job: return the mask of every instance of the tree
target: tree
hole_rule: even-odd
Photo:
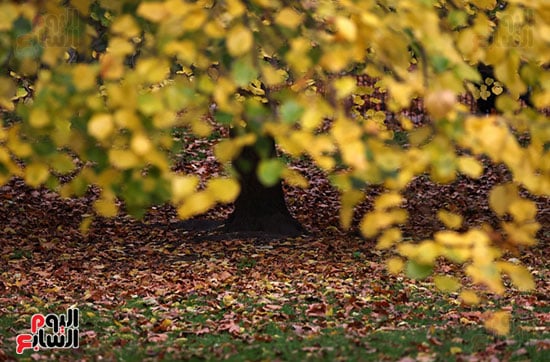
[[[276,158],[272,142],[290,158],[305,155],[327,172],[342,194],[341,227],[348,228],[365,184],[382,184],[387,190],[359,224],[364,237],[377,237],[379,248],[390,248],[397,254],[387,262],[391,273],[405,269],[411,277],[424,277],[440,256],[465,265],[466,274],[495,293],[503,293],[502,273],[510,275],[516,288],[529,289],[534,283],[526,268],[504,260],[501,252],[535,244],[539,227],[536,204],[520,194],[520,187],[534,195],[547,196],[550,189],[550,123],[544,109],[550,106],[547,24],[549,5],[539,3],[468,0],[463,2],[368,0],[346,1],[299,1],[231,0],[118,2],[75,0],[67,2],[5,3],[0,4],[0,62],[2,69],[0,96],[4,126],[0,136],[0,182],[19,175],[31,186],[46,185],[67,196],[80,195],[91,183],[102,188],[95,208],[100,215],[113,216],[118,212],[115,200],[122,199],[129,213],[140,217],[149,205],[171,201],[183,219],[204,213],[218,202],[236,202],[236,210],[229,220],[229,229],[258,228],[296,233],[299,228],[282,203],[281,179],[305,187],[305,178]],[[483,173],[482,155],[494,163],[503,163],[513,174],[513,182],[495,187],[489,196],[489,204],[503,222],[497,231],[485,225],[461,232],[462,217],[443,208],[438,215],[450,230],[435,232],[432,239],[411,242],[402,239],[398,225],[407,222],[401,191],[415,176],[427,173],[435,182],[450,183],[459,172],[474,179]],[[170,155],[179,149],[170,134],[174,127],[187,127],[201,138],[210,135],[209,117],[232,129],[233,136],[218,143],[215,153],[220,162],[234,162],[234,172],[227,177],[211,178],[202,189],[196,176],[173,173]],[[474,91],[481,80],[478,64],[492,65],[495,76],[506,90],[494,104],[500,114],[479,118],[458,102],[456,96]],[[363,107],[375,90],[388,93],[385,109],[397,115],[408,142],[398,142],[378,112],[366,112]],[[415,99],[423,99],[431,123],[417,128],[402,112]],[[460,288],[458,281],[447,275],[437,280],[444,290]],[[278,212],[276,218],[250,221],[250,214]],[[357,85],[358,74],[378,80],[373,86]],[[533,107],[522,107],[519,97],[529,89]],[[254,197],[272,206],[250,212]],[[73,172],[71,181],[62,184],[59,176]],[[527,145],[516,141],[519,134],[529,135]],[[274,230],[269,228],[282,221],[289,228]],[[463,289],[462,299],[472,301],[472,293]],[[329,129],[320,127],[328,119]]]
[[[226,231],[264,231],[274,234],[295,236],[304,232],[303,227],[291,215],[285,203],[282,183],[279,178],[267,183],[276,182],[272,185],[264,185],[258,176],[261,156],[254,146],[245,146],[235,161],[234,165],[239,177],[240,192],[235,201],[235,208],[225,224]],[[269,157],[276,157],[275,140],[270,137],[264,138]],[[278,162],[274,167],[279,167]]]

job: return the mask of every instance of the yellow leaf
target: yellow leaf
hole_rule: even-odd
[[[336,73],[341,71],[349,65],[350,59],[352,55],[349,49],[341,49],[329,50],[327,49],[321,58],[320,63],[324,68],[330,72]],[[301,61],[303,65],[308,65],[309,57],[304,54]]]
[[[303,18],[302,14],[297,13],[295,10],[289,7],[286,7],[280,10],[275,19],[275,23],[288,28],[293,29],[299,26],[302,22],[302,18]]]
[[[459,50],[469,58],[472,55],[479,49],[480,43],[479,35],[471,28],[467,28],[462,31],[458,33],[457,45]]]
[[[87,16],[89,13],[89,9],[90,5],[92,2],[92,0],[71,0],[71,4],[81,13],[85,16]]]
[[[431,240],[425,240],[420,243],[416,248],[415,256],[415,260],[420,264],[426,265],[430,265],[434,263],[437,258],[442,252],[441,246],[437,243]]]
[[[16,5],[9,3],[2,3],[0,6],[0,31],[7,31],[11,29],[13,21],[17,19],[19,15],[19,11]]]
[[[92,66],[85,64],[76,64],[72,70],[73,80],[74,85],[77,90],[82,91],[88,90],[94,88],[96,85],[96,79],[98,72],[98,67]]]
[[[140,121],[134,110],[126,109],[120,109],[115,112],[114,118],[116,125],[122,128],[136,129],[140,128]]]
[[[117,79],[121,77],[124,73],[124,64],[123,66],[124,57],[117,57],[111,53],[104,53],[100,58],[100,74],[102,78],[109,79]]]
[[[70,156],[64,153],[57,153],[51,157],[51,167],[56,171],[59,173],[68,173],[74,170],[75,166],[73,162],[73,157]]]
[[[402,259],[398,257],[393,257],[389,259],[388,259],[386,263],[388,271],[392,274],[396,275],[403,271],[404,267],[404,263]]]
[[[460,298],[465,304],[472,305],[476,305],[480,303],[480,299],[479,297],[474,291],[470,290],[463,290],[460,294]]]
[[[138,165],[139,164],[139,160],[135,153],[129,150],[114,149],[110,149],[108,153],[109,157],[109,161],[111,165],[117,168],[122,170],[129,169]]]
[[[121,127],[130,128],[139,128],[140,124],[140,120],[138,118],[135,110],[137,103],[137,94],[136,90],[127,84],[111,83],[106,85],[106,89],[108,98],[109,105],[114,108],[121,107],[114,114],[116,124]]]
[[[125,14],[116,18],[110,28],[113,33],[125,36],[125,37],[130,38],[136,37],[140,35],[140,29],[133,17],[127,14]]]
[[[365,214],[360,224],[360,229],[363,235],[368,238],[376,235],[378,231],[384,229],[389,226],[393,224],[397,224],[402,223],[407,220],[407,214],[406,210],[399,210],[383,211],[376,211]]]
[[[162,96],[158,93],[146,93],[141,95],[138,101],[137,108],[141,113],[148,116],[152,116],[158,113],[165,115],[164,110],[165,110],[165,106],[163,102]]]
[[[494,212],[499,216],[503,216],[506,212],[512,200],[516,199],[518,194],[517,187],[513,184],[509,183],[507,184],[495,186],[490,192],[489,197],[489,203]]]
[[[490,314],[489,318],[484,322],[485,327],[499,335],[508,335],[510,331],[510,313],[507,311],[499,311]]]
[[[433,130],[431,127],[424,126],[422,127],[416,128],[410,131],[409,136],[410,143],[415,146],[419,146],[425,142],[432,136]]]
[[[401,115],[399,118],[400,123],[404,130],[409,131],[410,131],[414,128],[414,124],[410,118],[405,116],[406,115]]]
[[[106,217],[112,217],[116,216],[118,212],[118,208],[116,204],[114,199],[110,198],[101,198],[103,199],[96,200],[93,205],[94,209],[96,210],[99,215]]]
[[[537,208],[536,204],[532,201],[524,199],[517,199],[510,204],[509,207],[510,214],[513,216],[515,222],[522,223],[528,221],[534,221],[537,213]]]
[[[306,39],[302,37],[298,37],[290,40],[291,50],[286,53],[285,57],[292,69],[301,74],[306,73],[310,69],[311,65],[311,60],[307,54],[311,47],[311,43]],[[296,83],[302,83],[301,81]]]
[[[301,118],[301,123],[305,130],[312,130],[318,127],[322,122],[324,115],[322,111],[316,106],[307,107]]]
[[[443,249],[442,254],[444,257],[458,264],[462,264],[468,260],[471,256],[471,250],[466,248],[462,248],[458,247],[460,248],[447,248]]]
[[[224,295],[222,299],[223,303],[225,306],[229,306],[236,302],[232,295],[227,294],[225,295]]]
[[[264,81],[267,86],[274,86],[282,83],[288,76],[285,70],[277,69],[268,64],[262,64],[261,67],[262,76]]]
[[[519,265],[515,265],[511,263],[507,262],[500,262],[498,265],[504,273],[508,274],[514,285],[521,291],[527,291],[535,289],[535,283],[531,274],[528,269],[523,266]]]
[[[90,135],[100,140],[104,140],[112,133],[114,129],[114,125],[113,118],[110,114],[104,113],[94,114],[90,120],[87,128]]]
[[[210,193],[214,198],[214,199],[223,203],[227,203],[231,202],[235,200],[239,194],[240,190],[239,184],[235,180],[231,179],[223,178],[215,178],[208,181],[206,191]]]
[[[334,87],[336,90],[337,97],[341,99],[346,97],[353,93],[354,92],[356,88],[357,82],[355,77],[343,77],[334,81]]]
[[[483,172],[483,167],[479,161],[472,157],[465,156],[458,159],[458,168],[462,173],[475,179],[479,178]]]
[[[451,347],[449,351],[452,355],[456,355],[457,354],[462,353],[462,349],[459,347],[454,346],[452,347]]]
[[[43,48],[42,55],[41,59],[43,64],[47,65],[53,68],[63,61],[66,54],[67,54],[63,48],[55,46],[47,46]],[[32,69],[27,69],[23,70],[24,66],[22,64],[19,69],[23,74],[30,71]],[[61,32],[56,31],[52,31],[52,38],[56,39],[54,37]],[[29,62],[29,68],[32,68],[35,73],[36,66],[33,64],[31,67]]]
[[[233,81],[229,79],[224,77],[220,77],[217,82],[216,87],[213,93],[214,99],[220,107],[220,109],[232,112],[234,112],[234,108],[233,108],[231,103],[228,102],[228,98],[233,95],[236,88],[236,86]]]
[[[394,209],[386,212],[391,216],[392,220],[392,223],[397,224],[403,224],[407,221],[408,217],[408,213],[406,210],[402,209]]]
[[[131,144],[130,146],[132,150],[133,151],[138,155],[144,155],[151,151],[151,150],[153,146],[151,142],[147,136],[142,133],[138,133],[132,137]]]
[[[409,106],[414,90],[411,84],[394,81],[389,81],[388,83],[389,91],[391,95],[392,100],[395,101],[398,107],[404,108]]]
[[[136,69],[136,73],[142,77],[146,81],[152,83],[159,83],[166,79],[167,76],[169,75],[170,69],[169,63],[163,60],[156,58],[151,59],[144,59],[138,62]]]
[[[188,196],[182,205],[178,209],[178,216],[182,219],[186,219],[192,216],[200,214],[205,212],[209,210],[215,204],[215,200],[211,196],[211,195],[205,192],[198,192]]]
[[[8,131],[8,141],[7,145],[10,150],[15,156],[24,158],[29,156],[33,153],[33,149],[29,144],[24,142],[20,139],[19,130],[20,129],[18,125],[13,125],[15,126],[10,127]]]
[[[48,114],[45,109],[39,108],[34,108],[30,113],[29,118],[29,122],[32,127],[37,128],[42,128],[46,126],[50,123],[50,119]]]
[[[208,18],[208,10],[204,9],[196,9],[187,13],[185,19],[182,24],[182,28],[186,31],[194,31],[202,27]]]
[[[386,209],[393,207],[400,206],[403,201],[403,197],[399,193],[391,192],[392,193],[387,193],[383,194],[376,199],[374,205],[375,209],[379,210]]]
[[[466,274],[470,276],[475,284],[484,284],[493,292],[500,295],[504,293],[505,289],[502,283],[501,277],[495,264],[493,263],[488,263],[480,265],[470,264],[465,268]]]
[[[391,225],[392,220],[390,216],[386,213],[380,212],[372,212],[365,215],[364,216],[360,224],[360,229],[363,235],[368,238],[373,237],[379,232],[379,230]]]
[[[457,291],[460,287],[461,286],[460,282],[455,279],[455,278],[448,276],[435,276],[434,278],[434,282],[437,288],[442,291],[445,292],[451,293]]]
[[[23,97],[29,93],[26,90],[18,89],[13,79],[9,77],[0,76],[0,108],[2,105],[1,100],[7,101],[9,99],[13,99],[12,97],[18,98]]]
[[[160,152],[153,148],[151,152],[147,153],[142,156],[145,163],[156,166],[161,172],[168,172],[170,168],[169,162],[167,158],[168,155],[163,152]]]
[[[191,123],[191,128],[192,132],[198,136],[202,137],[206,137],[210,135],[212,131],[212,127],[207,123],[202,120],[198,119],[194,119]]]
[[[213,20],[209,22],[204,26],[204,30],[205,34],[214,39],[221,38],[225,35],[225,30],[218,20]]]
[[[237,25],[228,32],[226,40],[226,45],[230,55],[237,57],[246,53],[250,50],[253,44],[253,36],[251,31],[242,25]]]
[[[169,55],[174,55],[187,64],[191,64],[196,60],[197,54],[197,50],[194,43],[189,40],[184,40],[180,41],[172,41],[166,44],[164,48],[165,53]]]
[[[440,220],[449,228],[453,229],[457,229],[461,227],[463,220],[462,216],[457,214],[452,213],[442,209],[438,211],[437,215]]]
[[[354,22],[350,19],[342,16],[338,16],[335,20],[336,33],[337,37],[345,40],[351,42],[355,41],[357,37],[357,28]]]
[[[114,37],[109,40],[108,51],[111,54],[115,57],[118,58],[124,57],[134,52],[134,45],[127,39],[119,37]]]
[[[354,189],[350,189],[344,191],[341,196],[340,221],[343,229],[347,229],[350,227],[353,215],[354,208],[356,204],[360,202],[364,197],[363,192]]]
[[[195,191],[199,183],[199,180],[197,176],[175,176],[172,180],[171,184],[172,196],[172,202],[177,204]]]
[[[47,165],[39,163],[32,163],[27,165],[25,169],[25,183],[30,186],[37,187],[47,180],[49,176],[49,171]]]
[[[214,146],[214,153],[217,159],[221,162],[227,162],[231,160],[238,155],[240,151],[240,147],[238,147],[232,140],[226,139],[222,140]]]
[[[142,17],[150,21],[155,22],[160,22],[170,15],[164,3],[165,2],[152,1],[150,2],[141,2],[137,10],[137,14]]]
[[[297,171],[289,168],[285,168],[283,171],[282,175],[285,181],[288,185],[302,188],[306,188],[310,186],[307,179]]]
[[[456,96],[453,91],[449,90],[442,90],[440,91],[432,92],[425,97],[425,106],[427,110],[431,117],[437,120],[443,118],[453,109],[455,104],[457,103]]]
[[[399,242],[402,238],[402,233],[400,229],[396,228],[391,228],[389,229],[384,231],[380,237],[378,239],[376,247],[378,249],[388,249],[392,247],[395,243]]]
[[[172,325],[173,324],[172,320],[168,319],[164,319],[161,323],[161,327],[164,329],[166,329]]]
[[[82,221],[81,221],[79,226],[79,230],[81,234],[86,235],[88,232],[93,221],[93,217],[89,216],[85,217],[83,217]]]
[[[441,231],[435,233],[434,238],[437,242],[445,246],[454,247],[467,247],[471,245],[466,238],[460,234],[454,231],[445,230]]]
[[[504,230],[508,236],[510,241],[517,244],[529,245],[530,246],[537,244],[537,240],[535,237],[536,234],[541,227],[540,223],[536,222],[532,222],[520,225],[513,223],[503,223],[502,225]]]
[[[246,7],[244,6],[240,0],[227,0],[226,3],[228,13],[234,17],[240,16],[241,15],[246,11]]]

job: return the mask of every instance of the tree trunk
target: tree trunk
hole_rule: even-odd
[[[244,231],[257,231],[288,236],[297,236],[304,233],[304,229],[298,221],[292,217],[286,205],[281,181],[271,187],[267,187],[260,182],[256,173],[260,158],[254,146],[246,146],[233,164],[238,173],[241,190],[239,195],[235,202],[235,208],[233,212],[228,218],[225,225],[225,230],[229,232]],[[274,139],[269,139],[269,144],[271,156],[276,154]]]

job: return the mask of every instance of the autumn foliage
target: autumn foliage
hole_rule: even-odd
[[[291,158],[305,157],[324,171],[341,194],[340,225],[344,230],[351,226],[355,207],[363,201],[365,185],[379,184],[387,190],[376,199],[373,210],[363,216],[358,227],[364,237],[377,239],[377,248],[395,251],[387,263],[388,271],[423,279],[441,258],[463,265],[467,280],[451,275],[435,275],[435,284],[441,291],[459,292],[463,302],[475,304],[479,298],[472,286],[483,285],[492,293],[505,293],[504,274],[516,289],[529,290],[535,286],[528,270],[502,256],[537,243],[537,205],[529,197],[550,195],[550,123],[546,109],[550,107],[549,38],[550,5],[546,2],[473,0],[455,2],[433,1],[269,1],[265,0],[185,1],[75,1],[3,2],[0,6],[0,107],[4,125],[0,132],[0,184],[20,176],[30,187],[45,185],[68,197],[82,195],[91,184],[102,191],[93,208],[101,216],[116,216],[120,199],[128,213],[140,217],[150,206],[172,202],[183,219],[204,213],[219,203],[231,203],[239,194],[239,181],[229,165],[245,146],[253,146],[264,156],[262,138],[275,138],[279,152]],[[501,221],[500,225],[479,225],[469,230],[463,227],[463,216],[442,206],[437,215],[447,228],[424,240],[404,238],[399,226],[408,222],[402,191],[417,176],[426,174],[437,183],[451,183],[459,174],[478,179],[491,164],[503,164],[511,172],[513,181],[494,187],[487,197],[491,208]],[[233,136],[220,141],[214,150],[218,161],[228,166],[226,174],[201,183],[197,175],[174,172],[172,156],[182,149],[172,130],[185,127],[199,137],[210,137],[214,123],[232,129]],[[258,167],[258,178],[267,186],[280,181],[307,188],[307,179],[280,159],[265,156]],[[497,96],[495,113],[485,117],[458,100],[467,97]],[[421,122],[406,115],[414,100],[422,100],[427,114]],[[477,64],[492,64],[496,80],[487,82],[477,71]],[[385,114],[394,114],[398,127],[388,127]],[[496,331],[506,332],[497,314]],[[531,106],[519,99],[528,92]],[[358,82],[358,76],[374,80],[370,83]],[[373,95],[386,93],[382,101]]]

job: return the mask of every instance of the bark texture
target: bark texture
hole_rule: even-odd
[[[257,168],[261,159],[254,146],[245,146],[233,165],[238,172],[241,191],[235,203],[235,209],[226,221],[225,228],[226,232],[257,231],[287,236],[297,236],[302,234],[306,231],[301,225],[290,213],[286,204],[282,185],[280,181],[273,186],[267,187],[261,183],[257,176]],[[271,156],[275,156],[276,152],[274,140],[269,138]]]

